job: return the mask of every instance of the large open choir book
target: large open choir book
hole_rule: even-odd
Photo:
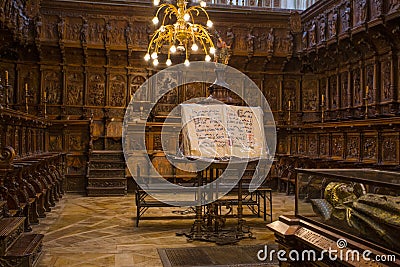
[[[183,129],[183,139],[184,153],[186,157],[217,158],[229,158],[233,157],[242,158],[265,158],[267,153],[263,123],[263,110],[259,107],[247,107],[223,105],[181,104],[181,108]]]

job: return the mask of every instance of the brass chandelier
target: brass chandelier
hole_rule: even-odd
[[[169,66],[172,64],[171,55],[178,52],[185,53],[185,59],[184,63],[187,67],[190,64],[188,47],[194,52],[202,49],[205,54],[205,61],[211,61],[211,55],[214,55],[216,50],[210,35],[204,25],[194,23],[194,17],[197,17],[199,14],[204,13],[207,19],[206,26],[210,29],[213,25],[213,24],[204,8],[206,7],[206,2],[202,1],[196,6],[187,7],[187,2],[184,0],[176,0],[176,6],[170,3],[164,3],[160,5],[155,16],[152,21],[157,26],[159,22],[159,15],[163,14],[161,26],[155,31],[150,41],[147,52],[144,58],[148,62],[151,58],[155,67],[159,64],[158,55],[161,53],[167,53],[166,65]],[[160,0],[154,0],[154,5],[158,6],[160,4]],[[169,21],[176,21],[172,24],[165,24]]]

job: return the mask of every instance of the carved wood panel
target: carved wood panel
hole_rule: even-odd
[[[279,81],[275,79],[271,78],[268,77],[265,81],[264,79],[264,95],[272,111],[277,111],[279,108],[279,104],[278,106],[279,100]]]
[[[307,154],[313,157],[318,155],[318,138],[317,134],[307,134],[308,140],[307,144],[308,144]]]
[[[42,96],[44,99],[44,92],[46,92],[46,99],[48,104],[51,105],[56,105],[61,104],[62,96],[62,74],[60,70],[44,70],[43,73],[44,80],[43,83],[43,92]]]
[[[125,105],[126,95],[127,89],[126,76],[121,74],[111,74],[110,79],[110,90],[109,94],[110,98],[109,100],[110,106],[124,107]]]
[[[104,73],[98,72],[99,71],[91,73],[90,73],[88,77],[88,84],[87,103],[88,105],[97,106],[104,106],[105,104],[105,77]]]
[[[363,151],[362,158],[363,156],[363,161],[372,162],[376,163],[378,158],[378,142],[377,133],[365,133],[365,134],[363,138]]]
[[[326,158],[330,156],[330,138],[329,134],[320,134],[319,137],[319,145],[320,145],[319,149],[319,153],[322,158]]]
[[[302,90],[303,96],[302,95],[303,102],[303,110],[306,111],[314,111],[318,110],[318,84],[317,80],[305,80],[303,83],[303,92]]]
[[[362,100],[363,96],[362,95],[361,80],[360,73],[360,69],[356,69],[352,71],[353,82],[352,86],[353,104],[354,106],[358,106],[362,105]]]
[[[297,110],[298,105],[297,105],[296,101],[297,97],[296,98],[297,92],[297,82],[294,80],[284,80],[284,92],[283,90],[284,97],[283,101],[282,106],[284,109],[285,110],[289,110],[289,100],[291,103],[291,109],[292,111]]]
[[[391,62],[390,60],[386,60],[382,62],[381,67],[381,76],[382,74],[381,81],[381,89],[382,87],[381,94],[381,98],[382,102],[386,102],[390,100],[393,96],[391,86]]]
[[[347,135],[346,154],[346,159],[350,160],[354,160],[358,161],[360,158],[360,149],[361,137],[359,133],[350,133],[348,134]]]
[[[79,106],[83,105],[83,103],[84,77],[82,72],[72,71],[68,71],[66,75],[66,101],[65,101],[67,105],[79,105]]]
[[[399,150],[400,150],[399,143],[399,133],[397,132],[384,132],[386,133],[382,133],[381,152],[382,150],[382,159],[381,159],[384,164],[393,164],[398,165],[400,161]]]
[[[343,134],[338,134],[334,133],[336,134],[332,134],[332,158],[337,159],[342,159],[344,155],[344,138]]]

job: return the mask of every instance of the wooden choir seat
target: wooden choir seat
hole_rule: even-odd
[[[284,169],[279,177],[279,186],[278,184],[279,191],[285,191],[287,195],[294,193],[295,182],[296,174],[294,169],[290,167],[289,167],[285,169]]]
[[[63,162],[64,158],[63,154],[57,153],[41,153],[30,157],[20,158],[14,161],[12,157],[0,162],[0,266],[34,266],[41,252],[43,235],[26,233],[32,231],[31,224],[39,224],[39,218],[45,217],[47,212],[51,212],[51,207],[56,205],[63,193]],[[3,149],[8,150],[6,154],[13,155],[13,149],[9,147]]]

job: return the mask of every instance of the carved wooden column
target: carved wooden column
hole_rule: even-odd
[[[392,102],[390,105],[390,112],[391,114],[397,112],[395,108],[396,108],[396,106],[393,102],[397,99],[395,99],[396,91],[395,93],[396,85],[396,76],[398,76],[398,72],[396,75],[395,60],[395,56],[392,51],[389,52],[390,68],[390,88],[391,96],[390,101]]]
[[[380,112],[378,106],[380,98],[379,95],[380,90],[379,89],[380,79],[379,77],[380,69],[378,57],[374,56],[373,61],[373,83],[372,94],[374,94],[373,103],[374,116],[379,116],[380,114]]]
[[[360,98],[359,113],[359,117],[365,117],[365,98],[366,94],[365,90],[366,86],[366,81],[364,57],[363,59],[359,61],[360,77],[360,94],[361,92]]]

